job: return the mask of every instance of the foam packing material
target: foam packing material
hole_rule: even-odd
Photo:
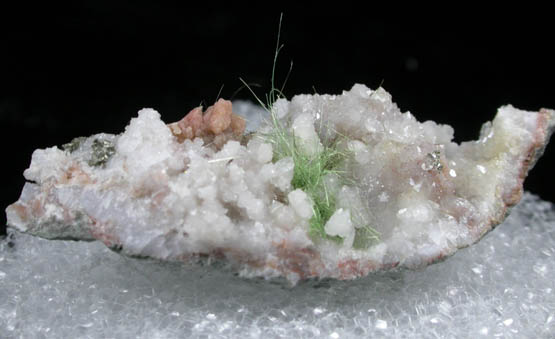
[[[400,270],[376,274],[352,281],[310,280],[291,287],[283,281],[243,279],[217,265],[190,266],[124,257],[112,252],[99,242],[50,241],[10,231],[9,236],[0,241],[0,338],[177,338],[193,337],[214,338],[236,337],[245,338],[274,337],[320,338],[383,337],[408,338],[465,338],[553,338],[555,334],[555,214],[552,204],[526,192],[521,203],[514,208],[508,219],[478,243],[457,253],[447,260],[418,271]]]

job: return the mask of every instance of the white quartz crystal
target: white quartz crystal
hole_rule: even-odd
[[[304,219],[309,219],[313,214],[312,203],[306,193],[299,189],[296,189],[288,194],[288,199],[289,203],[293,208],[297,215]]]
[[[293,122],[292,127],[293,132],[296,137],[298,137],[298,141],[303,152],[310,156],[318,153],[321,148],[321,145],[319,137],[315,129],[314,122],[314,118],[312,114],[308,113],[303,113],[296,117]]]
[[[326,233],[331,236],[338,236],[344,239],[344,245],[348,247],[352,245],[354,238],[355,234],[355,230],[351,220],[351,215],[349,209],[338,208],[326,223],[325,228]]]
[[[187,126],[203,119],[202,114],[169,128],[162,120],[159,113],[151,109],[142,109],[120,135],[99,134],[72,142],[65,151],[55,147],[34,151],[30,168],[23,172],[27,180],[19,201],[6,208],[8,224],[15,229],[47,238],[97,240],[122,254],[167,260],[189,261],[205,257],[224,260],[244,277],[284,277],[293,283],[310,277],[350,279],[381,269],[396,267],[419,267],[439,260],[475,242],[504,219],[510,208],[520,200],[524,177],[545,148],[555,123],[555,111],[545,109],[535,112],[522,111],[510,106],[501,107],[493,121],[484,124],[478,140],[459,144],[453,142],[453,128],[430,121],[419,123],[410,112],[402,113],[382,87],[374,91],[361,84],[340,95],[301,95],[274,103],[272,112],[284,131],[291,134],[305,160],[315,159],[331,146],[342,156],[335,169],[315,179],[320,191],[303,190],[295,156],[276,157],[276,143],[268,136],[276,127],[269,115],[256,127],[260,114],[246,118],[248,135],[231,137],[231,128],[226,134],[190,139],[175,136],[175,132],[194,134]],[[333,202],[334,208],[325,219],[314,222],[322,201]],[[217,107],[201,131],[206,134],[220,125]],[[235,110],[239,113],[249,112],[241,102]],[[368,237],[371,229],[378,237]]]

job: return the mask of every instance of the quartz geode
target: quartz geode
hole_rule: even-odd
[[[8,224],[18,230],[51,239],[99,240],[126,255],[188,261],[204,257],[224,259],[243,276],[284,277],[293,283],[310,277],[350,279],[381,269],[396,267],[419,267],[443,258],[475,242],[504,219],[508,212],[521,198],[523,179],[545,148],[555,124],[555,111],[543,109],[538,112],[527,112],[508,106],[501,107],[493,121],[484,124],[478,140],[459,144],[453,143],[453,128],[428,121],[420,123],[408,112],[402,114],[382,87],[374,91],[360,84],[340,95],[297,95],[290,100],[277,99],[267,118],[255,132],[244,134],[245,120],[232,112],[231,103],[222,99],[203,112],[201,108],[194,109],[181,121],[167,125],[153,109],[142,109],[120,135],[99,134],[73,140],[61,149],[55,147],[34,151],[30,167],[24,173],[27,180],[19,200],[6,209]]]

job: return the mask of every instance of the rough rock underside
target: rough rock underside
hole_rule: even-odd
[[[373,91],[361,84],[340,95],[301,95],[276,101],[266,119],[254,133],[244,134],[245,120],[234,113],[230,102],[221,99],[203,113],[202,108],[193,109],[182,121],[166,125],[154,109],[142,109],[120,135],[99,134],[74,140],[60,149],[55,147],[34,151],[30,167],[24,173],[27,180],[20,199],[6,210],[9,225],[20,231],[51,239],[98,240],[125,255],[187,261],[205,257],[223,259],[243,276],[284,277],[293,283],[310,277],[350,279],[386,268],[423,266],[453,254],[457,249],[474,243],[505,218],[509,211],[521,198],[523,180],[547,144],[555,123],[555,111],[543,109],[538,112],[521,111],[511,106],[502,106],[493,121],[484,124],[478,140],[459,144],[453,142],[453,128],[428,121],[420,123],[408,112],[402,114],[383,88]]]

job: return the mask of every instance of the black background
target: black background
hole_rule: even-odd
[[[551,51],[554,29],[547,12],[484,13],[482,7],[462,8],[420,8],[407,10],[378,8],[368,2],[366,8],[336,2],[334,6],[306,5],[283,9],[251,6],[247,9],[218,7],[200,9],[160,4],[154,1],[110,2],[95,1],[63,6],[38,7],[24,2],[21,8],[2,10],[0,58],[0,124],[2,139],[4,177],[2,199],[2,208],[17,200],[24,183],[23,170],[28,167],[33,149],[62,144],[77,136],[103,132],[120,133],[140,108],[149,107],[157,109],[166,122],[175,121],[200,103],[211,104],[224,84],[220,97],[229,98],[241,87],[239,77],[258,86],[261,94],[268,90],[280,14],[284,13],[280,39],[285,45],[277,64],[277,79],[280,84],[293,61],[294,65],[284,93],[289,97],[301,93],[338,93],[358,82],[374,88],[382,83],[403,111],[409,110],[421,121],[431,119],[454,126],[456,142],[475,139],[482,123],[492,119],[498,107],[508,103],[523,109],[555,108],[555,58]],[[525,182],[526,189],[555,203],[551,182],[553,150],[552,145]],[[235,94],[235,99],[253,99],[247,90]],[[3,212],[0,233],[4,232],[5,218]],[[262,6],[278,5],[269,1]]]

